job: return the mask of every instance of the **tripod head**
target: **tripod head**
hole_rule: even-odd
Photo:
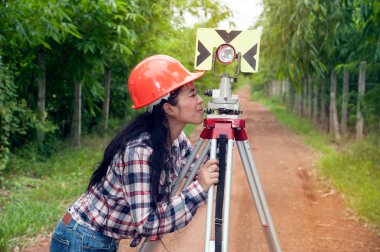
[[[238,118],[242,112],[240,106],[237,95],[231,94],[231,83],[237,82],[237,78],[240,72],[250,73],[257,72],[259,53],[260,32],[257,30],[247,30],[243,31],[231,30],[224,30],[208,28],[199,28],[197,31],[197,41],[195,55],[195,68],[199,70],[212,70],[215,75],[221,78],[219,89],[208,90],[205,94],[211,97],[211,101],[207,103],[206,111],[208,118]],[[237,66],[233,77],[226,73],[216,73],[215,66],[217,61],[224,65],[228,65],[237,60]]]
[[[241,53],[238,53],[237,57],[238,63],[234,76],[230,76],[230,75],[226,73],[218,74],[215,69],[216,60],[217,56],[217,52],[213,52],[213,61],[212,70],[215,76],[219,76],[221,79],[219,86],[219,89],[207,90],[204,94],[211,97],[211,101],[208,102],[205,111],[208,115],[208,117],[212,117],[216,116],[220,118],[222,114],[223,115],[227,115],[229,118],[234,117],[238,118],[238,117],[242,112],[240,109],[240,104],[238,100],[238,96],[231,93],[231,82],[237,82],[237,78],[239,74],[240,70],[241,58]]]

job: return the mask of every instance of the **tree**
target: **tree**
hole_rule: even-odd
[[[334,69],[331,74],[330,87],[330,104],[329,109],[330,107],[329,114],[329,132],[334,134],[334,138],[337,141],[341,140],[340,139],[339,126],[337,110],[336,97],[337,79],[336,72]]]
[[[4,29],[6,33],[4,37],[8,37],[6,48],[11,48],[12,52],[16,52],[28,48],[29,53],[37,55],[36,61],[29,62],[37,66],[35,73],[37,77],[38,87],[37,112],[39,121],[41,126],[37,127],[37,131],[38,141],[41,147],[44,136],[44,132],[49,130],[48,126],[44,128],[46,116],[45,106],[46,102],[46,50],[51,49],[51,40],[59,43],[69,34],[79,37],[79,35],[74,25],[70,24],[70,19],[67,15],[64,10],[69,1],[42,1],[35,0],[31,1],[9,1],[3,6],[5,14],[3,18],[4,22]],[[8,57],[13,58],[14,56],[10,54]]]
[[[344,70],[343,75],[343,81],[342,100],[342,105],[341,124],[341,130],[343,135],[345,135],[347,132],[348,111],[348,101],[349,83],[349,74],[348,70]]]
[[[360,61],[366,61],[371,71],[369,75],[374,76],[380,57],[380,52],[378,44],[378,39],[380,35],[379,23],[380,15],[380,3],[376,1],[360,1],[356,0],[350,1],[328,1],[324,0],[312,1],[303,0],[297,1],[263,0],[264,12],[257,26],[264,27],[261,42],[261,57],[266,59],[261,61],[260,72],[257,79],[263,80],[269,84],[274,79],[284,79],[288,76],[298,93],[301,86],[306,87],[306,76],[310,76],[321,86],[319,99],[321,108],[319,112],[322,124],[324,126],[325,110],[325,100],[328,96],[324,81],[330,76],[332,86],[330,88],[330,105],[331,129],[337,140],[339,131],[338,122],[336,118],[337,108],[341,105],[336,102],[340,100],[339,86],[335,87],[341,73],[344,72],[345,86],[346,91],[348,72],[356,72]],[[342,102],[342,129],[346,131],[348,109],[347,94],[344,90]],[[310,111],[310,99],[303,102],[303,107]],[[300,101],[299,95],[296,95],[296,103]],[[316,117],[313,111],[314,122]],[[371,77],[376,82],[377,78]],[[370,107],[376,107],[372,103]],[[304,92],[308,93],[304,88]]]
[[[122,114],[131,114],[130,105],[125,85],[129,71],[143,58],[152,54],[161,53],[172,55],[181,60],[188,67],[192,66],[195,29],[183,27],[183,14],[187,12],[206,17],[203,21],[205,25],[215,26],[218,22],[232,13],[222,5],[213,0],[202,1],[188,0],[121,1],[123,0],[80,1],[64,0],[60,1],[50,0],[44,1],[40,0],[22,1],[0,1],[0,55],[13,77],[18,99],[24,101],[28,112],[33,111],[31,116],[40,119],[27,124],[27,128],[22,129],[28,134],[29,138],[22,137],[18,131],[12,131],[8,137],[10,148],[18,147],[30,141],[35,141],[38,135],[41,141],[44,132],[48,131],[57,138],[63,139],[71,135],[76,135],[75,143],[79,146],[81,134],[88,132],[102,124],[106,127],[108,118],[113,115],[124,119]],[[44,145],[50,140],[45,136]]]

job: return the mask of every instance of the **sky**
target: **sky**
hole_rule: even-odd
[[[234,15],[235,16],[230,19],[235,22],[236,26],[230,28],[237,30],[244,30],[246,29],[257,21],[262,11],[262,7],[261,0],[218,0],[224,3],[233,11]],[[185,18],[188,25],[190,26],[196,22],[195,17],[186,16]],[[216,28],[229,29],[227,21],[220,23],[219,27],[214,27]]]

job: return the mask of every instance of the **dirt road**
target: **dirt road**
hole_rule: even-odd
[[[248,96],[249,92],[248,88],[244,88],[238,93],[246,122],[246,128],[267,201],[278,236],[283,251],[301,252],[306,251],[380,251],[380,238],[356,220],[355,216],[345,207],[342,197],[315,177],[313,163],[319,157],[303,144],[301,139],[279,124],[268,110],[256,102],[249,101]],[[263,235],[241,162],[235,146],[233,169],[229,251],[233,252],[252,251],[268,251]],[[166,235],[162,238],[166,248],[160,244],[158,251],[183,252],[192,252],[203,251],[204,244],[205,206],[201,206],[194,220],[185,228],[175,233]],[[24,251],[48,251],[48,241],[44,240],[33,246]],[[120,251],[139,251],[129,248],[129,241],[122,241]],[[197,139],[202,127],[198,127],[192,137],[193,142]]]

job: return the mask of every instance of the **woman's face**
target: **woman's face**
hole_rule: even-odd
[[[179,123],[188,124],[197,124],[202,123],[203,119],[204,110],[203,109],[203,99],[199,96],[197,91],[193,82],[191,82],[182,87],[181,91],[178,95],[178,101],[177,105],[173,106],[175,110],[173,116]]]

